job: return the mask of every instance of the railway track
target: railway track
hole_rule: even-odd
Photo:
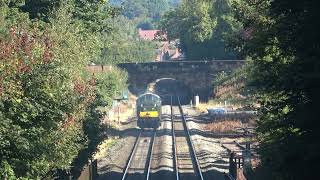
[[[183,179],[183,180],[190,179],[197,179],[204,180],[202,173],[199,163],[191,138],[186,122],[183,111],[181,106],[179,97],[177,97],[179,106],[178,109],[172,105],[172,98],[171,101],[171,115],[172,125],[173,159],[173,163],[174,167],[173,167],[175,174],[176,180]],[[176,116],[175,114],[177,111],[180,116]]]
[[[149,130],[151,131],[144,130],[140,130],[140,132],[134,144],[134,146],[127,163],[122,176],[122,180],[144,179],[149,180],[150,178],[152,161],[153,149],[156,136],[156,130]]]
[[[171,119],[172,149],[173,169],[174,175],[166,178],[178,180],[197,180],[195,179],[204,180],[202,173],[196,153],[193,145],[191,139],[190,135],[183,112],[181,105],[174,107],[171,102]],[[122,175],[122,180],[139,180],[143,179],[150,180],[151,178],[151,170],[153,158],[155,142],[157,135],[157,130],[140,130],[138,137],[137,137],[130,155]],[[177,96],[179,104],[181,103]],[[160,179],[158,178],[152,178],[155,179]]]

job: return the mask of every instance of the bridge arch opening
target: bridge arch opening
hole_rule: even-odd
[[[172,78],[160,78],[151,83],[150,84],[154,93],[158,94],[162,99],[162,104],[165,105],[170,105],[171,101],[171,97],[172,97],[172,101],[174,105],[177,105],[178,103],[176,96],[179,96],[180,100],[180,101],[182,105],[189,104],[191,99],[192,99],[192,95],[191,88],[182,81]]]

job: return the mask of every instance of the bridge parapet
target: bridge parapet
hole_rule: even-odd
[[[137,63],[126,63],[118,64],[118,68],[119,67],[126,70],[130,73],[131,72],[137,72],[160,71],[181,71],[185,72],[192,71],[196,71],[200,70],[207,71],[212,70],[216,71],[233,69],[241,66],[244,64],[244,60],[215,60],[213,61],[165,61],[159,62]]]

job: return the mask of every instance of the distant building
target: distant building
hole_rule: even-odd
[[[140,27],[138,31],[140,39],[152,41],[153,40],[161,41],[165,41],[167,40],[167,36],[163,31],[157,30],[142,30]]]
[[[173,44],[172,46],[167,39],[167,34],[164,32],[160,30],[142,30],[140,27],[138,31],[139,35],[139,38],[143,40],[152,41],[156,41],[160,42],[160,43],[157,50],[156,51],[156,56],[155,61],[173,60],[178,59],[181,57],[181,53],[180,50],[176,47],[177,48],[172,48]]]
[[[159,49],[156,50],[157,57],[156,57],[155,61],[159,61],[172,60],[179,60],[177,59],[182,58],[182,54],[180,50],[180,49],[176,48],[178,47],[172,48],[168,47],[170,46],[168,42],[166,41],[164,42],[162,42],[162,43],[159,48]]]
[[[181,53],[179,49],[177,48],[176,47],[174,54],[173,52],[170,58],[173,60],[177,59],[181,57]]]

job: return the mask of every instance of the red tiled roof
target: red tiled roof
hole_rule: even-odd
[[[139,29],[139,37],[146,40],[154,40],[156,33],[160,30],[143,30]]]
[[[141,39],[150,40],[150,41],[155,39],[155,38],[158,32],[158,34],[163,34],[164,38],[166,38],[166,35],[164,34],[159,30],[145,30],[139,29],[138,34],[139,32],[139,36]]]

